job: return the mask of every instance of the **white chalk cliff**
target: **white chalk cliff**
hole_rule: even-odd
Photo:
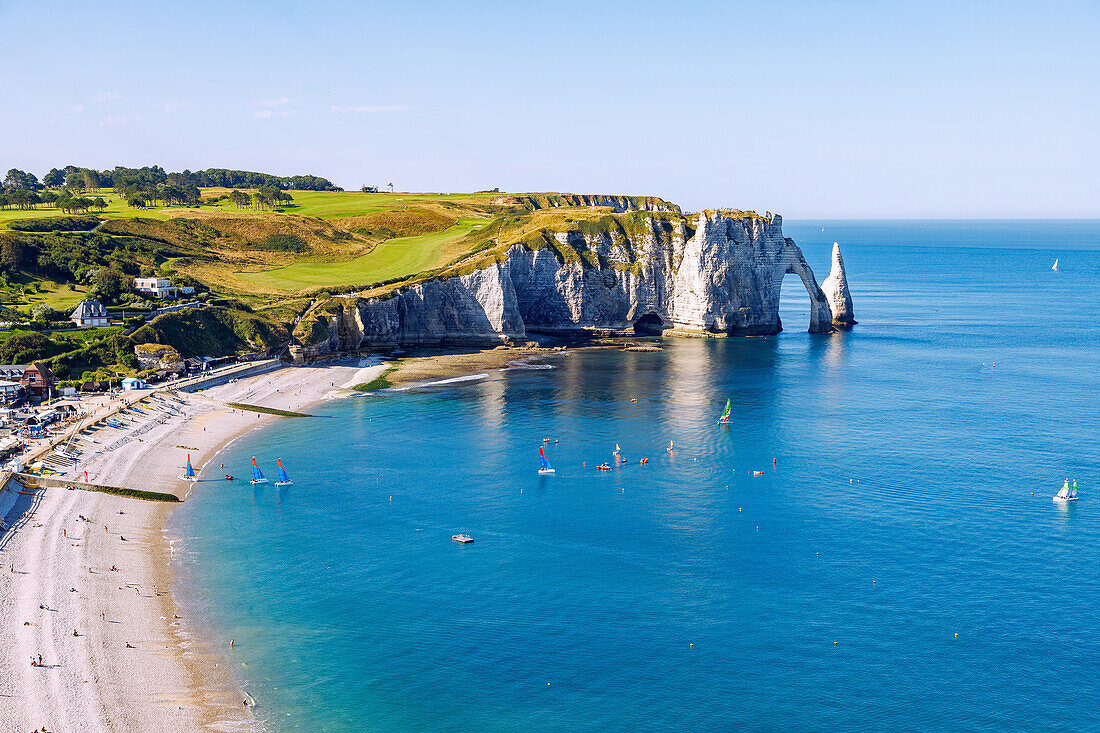
[[[378,298],[336,297],[319,304],[304,318],[308,336],[302,340],[313,353],[376,346],[508,343],[525,340],[530,332],[566,333],[661,329],[735,335],[770,335],[783,330],[779,315],[780,288],[785,274],[796,274],[809,295],[810,312],[809,332],[822,333],[854,324],[851,300],[838,247],[834,247],[833,268],[823,291],[795,242],[783,236],[781,217],[709,210],[698,215],[693,228],[687,219],[657,215],[636,217],[623,226],[599,231],[572,229],[544,233],[543,241],[516,243],[489,264],[466,274],[429,280]]]

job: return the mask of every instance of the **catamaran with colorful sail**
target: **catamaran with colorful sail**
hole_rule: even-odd
[[[283,486],[292,485],[292,482],[283,467],[280,458],[278,461],[278,466],[279,480],[275,484],[276,487]]]
[[[538,470],[538,474],[543,475],[553,474],[557,472],[555,470],[551,465],[545,455],[542,446],[539,446],[538,452],[540,459],[540,467]]]
[[[1073,501],[1078,500],[1077,491],[1077,485],[1076,480],[1074,480],[1071,488],[1068,477],[1058,492],[1053,498],[1053,501],[1057,503]]]
[[[730,419],[731,413],[731,400],[727,399],[724,411],[717,421],[718,425],[728,424]]]
[[[253,477],[250,481],[251,484],[259,484],[268,483],[268,479],[263,474],[257,465],[255,457],[252,457],[252,465]]]
[[[185,474],[177,477],[181,480],[190,482],[194,482],[198,480],[190,460],[190,456],[188,453]]]

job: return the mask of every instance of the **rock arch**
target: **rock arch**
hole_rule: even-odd
[[[775,316],[777,327],[781,329],[778,312],[778,301],[783,279],[788,274],[798,275],[806,289],[810,302],[810,320],[808,332],[813,333],[827,333],[833,330],[833,314],[827,297],[818,284],[812,270],[806,262],[801,251],[790,238],[784,240],[783,250],[777,262],[773,277],[773,286],[775,302]]]

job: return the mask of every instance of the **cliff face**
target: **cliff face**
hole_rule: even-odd
[[[716,211],[700,213],[693,230],[686,221],[644,217],[629,230],[586,233],[576,230],[549,233],[548,245],[515,244],[493,263],[466,275],[423,282],[391,296],[369,299],[345,297],[329,300],[324,312],[313,314],[311,352],[385,345],[444,344],[490,344],[524,340],[529,332],[564,332],[666,328],[684,331],[753,335],[778,333],[782,328],[779,315],[780,288],[785,274],[798,275],[810,298],[810,331],[819,333],[851,325],[851,303],[842,267],[828,296],[822,291],[798,247],[782,234],[782,217]],[[840,252],[834,251],[834,276]]]
[[[637,211],[664,212],[681,212],[678,206],[654,196],[596,195],[559,193],[501,197],[500,202],[520,205],[532,210],[537,210],[564,207],[607,207],[618,213]]]

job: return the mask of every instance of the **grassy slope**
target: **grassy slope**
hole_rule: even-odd
[[[461,219],[456,224],[441,232],[419,236],[390,239],[383,242],[368,254],[349,260],[334,262],[301,262],[277,269],[258,272],[237,272],[237,277],[265,289],[288,292],[316,287],[366,284],[414,274],[440,265],[454,258],[457,253],[448,247],[485,224],[487,220],[473,219]]]

